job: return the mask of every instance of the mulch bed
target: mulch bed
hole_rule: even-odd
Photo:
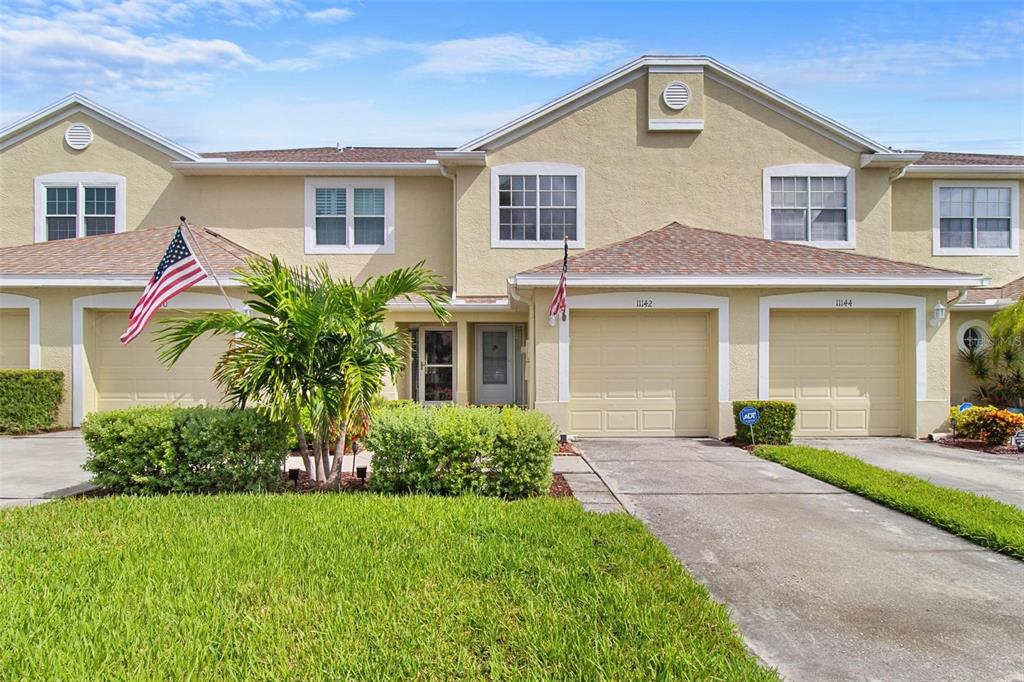
[[[282,472],[280,492],[314,493],[319,492],[356,491],[365,489],[366,482],[354,476],[350,473],[343,473],[338,481],[332,484],[320,483],[309,477],[304,470],[300,470],[298,481],[293,483],[289,478],[288,472]]]
[[[935,442],[948,447],[954,447],[973,450],[990,454],[1005,455],[1015,455],[1020,454],[1015,446],[1008,445],[998,446],[992,446],[985,443],[986,442],[959,438],[943,438],[934,440]]]
[[[563,475],[559,473],[555,473],[549,490],[549,496],[557,498],[572,497],[573,495],[572,489],[566,481]]]
[[[555,455],[558,456],[579,456],[581,453],[572,442],[561,443],[559,442]]]

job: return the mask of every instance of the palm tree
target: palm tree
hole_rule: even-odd
[[[336,452],[331,465],[330,432],[339,432],[343,452],[348,425],[368,415],[370,402],[380,393],[386,375],[393,377],[403,369],[409,343],[407,334],[400,330],[385,331],[383,323],[388,301],[399,298],[421,297],[440,321],[447,321],[446,296],[438,276],[420,264],[370,279],[362,284],[332,278],[325,264],[314,267],[289,268],[273,255],[270,260],[251,259],[237,277],[254,297],[245,303],[253,312],[252,316],[239,311],[212,311],[185,318],[168,319],[157,336],[160,358],[171,367],[191,344],[205,333],[230,337],[229,346],[215,365],[213,377],[234,405],[255,407],[274,419],[287,421],[295,430],[307,475],[321,482],[341,474],[341,458]],[[309,421],[313,433],[307,433],[302,422]]]
[[[967,352],[961,351],[961,357],[971,374],[980,382],[973,397],[980,402],[1006,407],[1024,408],[1024,299],[995,314],[989,324],[989,342],[981,348],[971,348]]]

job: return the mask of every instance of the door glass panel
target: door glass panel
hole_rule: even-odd
[[[452,364],[452,345],[453,335],[451,331],[443,330],[436,331],[427,331],[424,333],[425,349],[425,360],[427,365],[440,364]]]
[[[416,329],[411,331],[411,389],[411,395],[412,399],[418,401],[419,397],[419,336]]]
[[[453,372],[452,367],[427,367],[424,371],[424,400],[428,402],[437,401],[451,401],[453,396],[452,387]]]
[[[508,334],[504,331],[483,331],[482,336],[482,384],[498,384],[505,385],[508,381],[507,370]]]

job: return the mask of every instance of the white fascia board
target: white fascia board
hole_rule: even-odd
[[[104,123],[177,159],[194,161],[202,158],[199,154],[168,139],[100,105],[77,93],[72,94],[14,123],[0,131],[0,149],[4,149],[50,125],[77,113],[84,113]]]
[[[765,85],[707,56],[681,56],[677,57],[643,56],[589,83],[459,147],[455,151],[469,151],[478,149],[507,138],[515,139],[556,117],[573,110],[623,84],[646,74],[648,70],[663,71],[667,69],[692,68],[700,67],[709,78],[733,88],[742,87],[739,92],[819,132],[830,133],[832,138],[844,140],[848,146],[871,152],[892,153],[892,149],[845,126],[793,100]]]
[[[923,157],[923,153],[907,153],[895,152],[891,153],[881,152],[875,153],[867,153],[861,154],[860,161],[861,168],[899,168],[907,166],[917,161]]]
[[[570,269],[569,286],[592,287],[639,286],[672,287],[700,286],[705,287],[748,287],[755,286],[778,287],[840,286],[889,287],[909,288],[914,287],[970,287],[985,286],[990,283],[990,279],[981,275],[956,275],[929,277],[909,277],[847,276],[843,277],[815,276],[800,277],[795,275],[777,276],[652,276],[648,277],[607,275],[599,276],[572,275]],[[557,275],[527,275],[515,276],[515,285],[520,286],[557,286],[559,279]]]
[[[449,163],[452,165],[475,165],[482,166],[486,165],[486,151],[481,150],[477,151],[436,151],[435,155],[442,164]]]
[[[468,302],[457,299],[453,299],[443,307],[447,309],[457,311],[486,311],[507,310],[511,308],[509,298],[502,298],[490,303],[478,303]],[[394,301],[396,302],[389,302],[387,306],[389,310],[401,311],[404,310],[430,310],[430,306],[424,302]]]
[[[970,310],[987,310],[992,311],[1004,309],[1015,303],[1014,299],[1002,298],[997,299],[987,299],[983,302],[969,303],[955,303],[950,307],[954,310],[959,310],[963,311]]]
[[[1024,165],[964,165],[911,165],[906,168],[907,174],[918,175],[984,175],[988,174],[1018,176],[1024,175]]]
[[[67,276],[57,275],[0,275],[0,287],[122,287],[126,288],[137,287],[144,287],[149,283],[150,277],[128,276],[81,276],[71,275]],[[224,286],[243,286],[241,282],[231,277],[220,277],[220,283]],[[212,277],[208,278],[194,285],[196,287],[217,287],[217,282]]]
[[[342,173],[405,174],[442,175],[441,165],[437,161],[417,162],[282,162],[260,161],[229,161],[213,159],[204,159],[199,161],[182,161],[172,162],[171,166],[185,175],[240,175],[264,173],[269,174],[321,174]]]

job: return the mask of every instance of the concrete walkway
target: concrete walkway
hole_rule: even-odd
[[[583,457],[572,455],[560,455],[553,458],[552,471],[563,475],[566,482],[572,490],[574,497],[586,510],[601,513],[623,512],[624,510],[619,501],[609,489],[603,480],[593,470]]]
[[[752,651],[791,680],[1020,680],[1024,674],[1024,589],[1024,563],[980,547],[917,520],[717,441],[682,439],[588,440],[579,443],[586,459],[628,510],[641,519],[730,611]]]
[[[35,504],[90,489],[91,475],[80,467],[89,453],[78,430],[26,436],[0,436],[0,507],[21,506]]]
[[[996,455],[905,438],[821,438],[817,439],[798,439],[800,443],[815,447],[833,450],[856,457],[879,467],[913,475],[939,485],[975,492],[1024,509],[1024,454]]]

